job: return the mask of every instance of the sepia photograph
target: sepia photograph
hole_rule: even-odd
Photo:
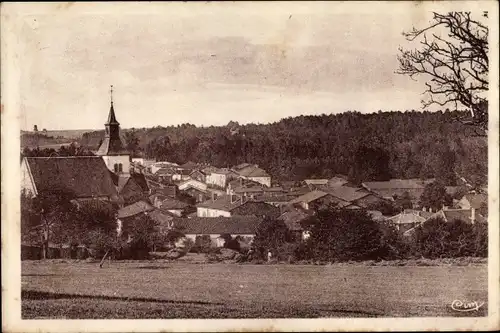
[[[375,330],[369,320],[382,320],[376,326],[388,330],[499,329],[498,162],[498,5],[495,1],[461,2],[330,2],[2,3],[2,270],[3,308],[6,332],[56,331],[190,331]]]

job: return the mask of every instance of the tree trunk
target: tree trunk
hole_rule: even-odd
[[[42,259],[50,259],[47,257],[49,257],[48,253],[49,243],[48,231],[46,230],[44,230],[42,238]]]

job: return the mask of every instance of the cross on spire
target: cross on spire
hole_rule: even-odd
[[[111,104],[113,104],[113,85],[111,85],[110,88],[110,94]]]

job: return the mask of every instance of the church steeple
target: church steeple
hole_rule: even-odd
[[[116,119],[113,102],[113,85],[111,85],[110,88],[110,99],[111,103],[110,105],[110,109],[107,121],[105,125],[120,125]]]
[[[98,155],[103,156],[108,156],[129,155],[129,153],[126,149],[120,137],[120,125],[116,118],[113,101],[113,87],[111,84],[110,95],[111,103],[108,118],[105,124],[105,136],[103,141],[97,153]]]

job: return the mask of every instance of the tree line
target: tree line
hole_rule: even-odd
[[[376,221],[364,210],[350,210],[332,206],[320,208],[314,216],[301,222],[304,229],[309,231],[310,237],[303,241],[299,236],[292,234],[283,221],[274,221],[267,219],[258,228],[253,245],[255,251],[247,260],[260,262],[267,260],[267,253],[271,252],[273,260],[280,261],[345,262],[349,261],[384,260],[453,258],[464,257],[487,257],[488,245],[487,225],[482,223],[471,224],[461,220],[445,221],[439,218],[432,218],[416,228],[411,236],[404,236],[389,222]]]
[[[236,125],[232,122],[226,126],[197,127],[190,124],[175,126],[125,130],[124,140],[134,155],[159,160],[166,160],[178,163],[190,161],[209,163],[218,167],[225,167],[247,162],[258,164],[277,179],[300,179],[318,177],[330,177],[336,174],[350,175],[352,181],[385,180],[391,178],[439,178],[449,185],[454,185],[457,173],[467,176],[468,180],[479,186],[486,182],[487,166],[487,138],[476,136],[473,129],[456,120],[466,111],[424,112],[397,112],[363,114],[356,112],[326,115],[289,117],[273,124],[256,124]],[[95,149],[103,136],[102,131],[83,134],[82,146]]]

